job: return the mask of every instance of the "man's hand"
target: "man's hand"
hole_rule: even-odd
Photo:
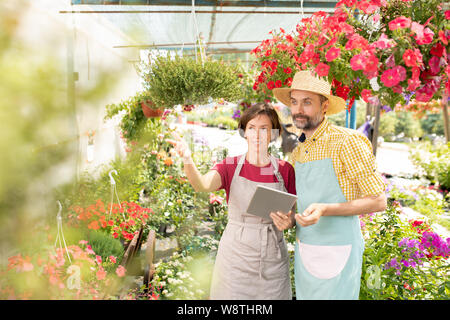
[[[283,231],[283,230],[291,228],[294,224],[294,213],[295,212],[291,211],[289,213],[277,212],[272,212],[269,214],[278,230]]]
[[[308,208],[304,210],[304,212],[300,215],[301,214],[296,214],[295,216],[295,220],[303,227],[304,227],[316,224],[324,213],[327,205],[318,203],[314,203],[310,205],[309,204]]]

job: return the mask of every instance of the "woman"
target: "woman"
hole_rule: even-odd
[[[238,125],[241,136],[247,140],[248,152],[241,156],[229,157],[218,163],[205,175],[201,175],[192,160],[188,146],[175,132],[173,140],[168,140],[183,159],[185,172],[190,183],[196,191],[212,192],[224,188],[226,192],[228,205],[228,223],[220,241],[214,268],[210,293],[210,299],[292,299],[288,256],[282,230],[293,225],[295,220],[292,212],[282,221],[274,228],[273,220],[268,220],[246,213],[246,211],[258,184],[295,194],[295,176],[293,167],[287,162],[275,158],[268,153],[268,144],[275,140],[281,130],[281,125],[277,114],[272,105],[261,103],[248,108],[243,114]]]

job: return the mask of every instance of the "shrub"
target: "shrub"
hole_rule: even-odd
[[[182,105],[205,104],[210,102],[210,99],[224,99],[228,101],[236,101],[243,95],[243,91],[240,85],[237,69],[222,62],[209,60],[203,61],[197,61],[193,59],[176,56],[172,58],[169,54],[165,57],[159,56],[149,65],[143,65],[141,73],[145,83],[146,92],[151,96],[151,100],[159,107],[172,108],[177,105]]]

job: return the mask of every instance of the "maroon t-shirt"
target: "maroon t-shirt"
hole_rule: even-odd
[[[274,172],[271,162],[267,166],[261,167],[255,166],[251,164],[246,160],[245,160],[239,175],[251,181],[258,182],[269,183],[278,182],[278,180],[274,174]],[[212,170],[217,170],[221,177],[222,184],[219,189],[225,189],[228,204],[231,182],[237,166],[240,155],[235,157],[228,157],[213,166]],[[280,173],[284,181],[286,191],[292,194],[296,194],[295,177],[295,171],[291,164],[280,159],[277,159]]]

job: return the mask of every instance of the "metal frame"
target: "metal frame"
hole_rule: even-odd
[[[299,8],[300,1],[256,0],[239,1],[225,0],[224,1],[218,0],[195,0],[195,6],[208,6],[231,7],[261,7],[284,8]],[[81,5],[85,4],[92,5],[132,5],[175,6],[192,6],[192,0],[71,0],[71,5]],[[324,9],[326,8],[333,9],[338,1],[332,0],[303,1],[303,8],[310,9]]]

